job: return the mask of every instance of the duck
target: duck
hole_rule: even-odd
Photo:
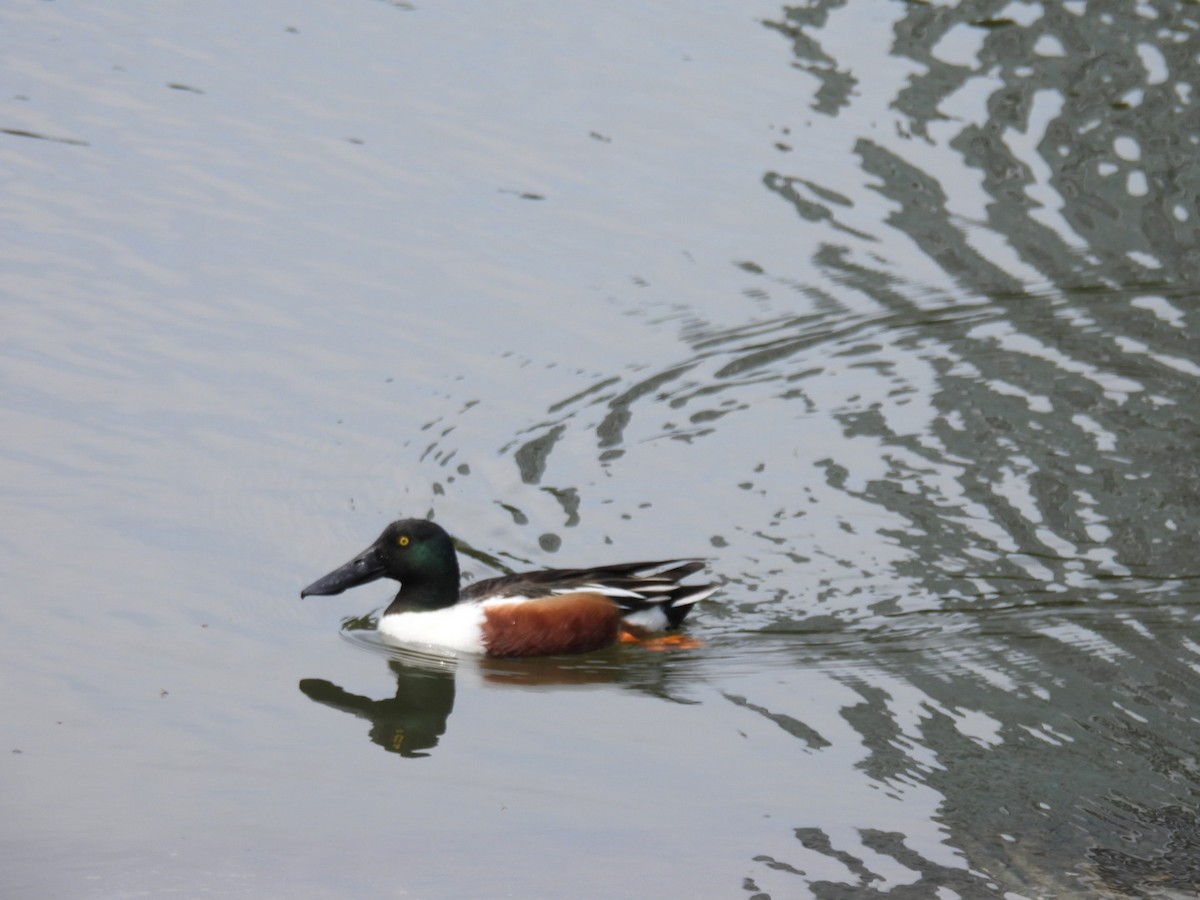
[[[655,633],[677,629],[693,606],[718,591],[719,584],[681,584],[682,580],[706,568],[700,558],[623,563],[588,568],[539,570],[497,577],[461,585],[458,558],[452,538],[441,526],[428,519],[406,518],[388,524],[376,541],[348,562],[303,588],[300,597],[332,595],[386,577],[400,582],[400,590],[377,621],[378,632],[404,644],[420,644],[494,657],[523,657],[585,653],[626,641],[650,640]]]

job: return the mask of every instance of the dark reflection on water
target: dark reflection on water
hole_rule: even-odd
[[[455,697],[455,682],[453,670],[409,666],[395,660],[389,665],[396,677],[396,692],[392,698],[375,699],[351,693],[326,680],[311,678],[300,681],[299,690],[314,701],[368,720],[371,724],[369,735],[371,740],[386,750],[411,758],[428,756],[446,730]]]
[[[966,897],[991,895],[996,884],[985,876],[940,864],[926,859],[905,845],[904,835],[867,828],[861,831],[863,848],[919,874],[911,896],[927,896],[926,890],[951,889]],[[832,846],[827,835],[819,829],[797,828],[794,833],[798,842],[809,852],[825,855],[841,864],[854,875],[853,884],[842,884],[825,881],[810,881],[810,888],[818,897],[853,897],[896,896],[896,890],[876,886],[885,879],[872,870],[861,858]],[[783,861],[766,855],[759,855],[754,861],[776,871],[802,876],[806,873]],[[748,890],[760,891],[752,879],[748,879],[744,886]]]
[[[298,690],[313,701],[369,721],[369,739],[385,750],[410,758],[428,757],[447,732],[455,701],[457,676],[464,667],[485,685],[503,689],[563,689],[615,684],[657,698],[683,704],[698,702],[689,697],[689,686],[693,685],[698,654],[687,650],[656,651],[647,648],[619,646],[585,655],[520,659],[489,659],[391,643],[375,633],[373,615],[345,620],[343,635],[353,644],[385,657],[396,682],[394,696],[377,699],[355,694],[321,677],[301,679]]]
[[[901,141],[859,138],[855,150],[862,176],[893,210],[871,235],[850,220],[856,202],[793,155],[762,182],[804,222],[828,225],[807,281],[738,260],[758,296],[793,298],[800,310],[726,324],[680,316],[688,354],[625,376],[598,375],[592,387],[555,403],[545,420],[507,448],[525,484],[557,496],[568,528],[579,520],[580,491],[546,485],[558,447],[579,431],[588,432],[600,468],[616,467],[642,444],[663,438],[707,447],[734,433],[794,434],[795,446],[765,446],[741,488],[763,500],[738,506],[734,527],[713,537],[728,583],[724,639],[747,622],[774,636],[854,634],[824,646],[823,663],[862,698],[843,713],[870,752],[863,768],[881,785],[921,783],[942,795],[939,824],[966,864],[954,870],[863,821],[857,849],[797,820],[797,859],[759,858],[770,875],[747,880],[746,891],[786,891],[817,855],[836,860],[850,873],[844,881],[807,881],[821,898],[881,895],[869,856],[879,855],[916,874],[910,896],[932,896],[939,887],[979,896],[1200,890],[1196,818],[1200,771],[1196,536],[1200,531],[1200,368],[1195,273],[1200,257],[1200,109],[1194,96],[1200,19],[1193,4],[1113,3],[905,5],[894,25],[893,56],[916,66],[890,99],[902,123]],[[767,26],[793,42],[795,65],[820,81],[806,115],[840,116],[869,74],[841,60],[822,34],[843,3],[788,7]],[[725,698],[774,721],[813,751],[829,741],[805,722],[731,691]],[[951,287],[928,287],[888,258],[888,245],[908,240]],[[796,470],[819,419],[838,423],[841,447]],[[889,684],[902,683],[923,697],[915,719]],[[798,571],[837,570],[811,591],[798,589]],[[946,62],[965,34],[976,39],[970,61]],[[979,119],[946,112],[974,99]],[[819,521],[822,506],[857,511]],[[812,664],[808,641],[792,663]]]
[[[1043,896],[1108,888],[1137,894],[1200,889],[1196,835],[1198,655],[1195,538],[1200,523],[1195,306],[1200,122],[1190,86],[1195,74],[1197,19],[1192,6],[1119,3],[1087,4],[1086,15],[1047,3],[1029,26],[996,18],[1005,4],[911,5],[896,29],[894,52],[926,67],[893,97],[913,136],[928,141],[950,94],[987,79],[987,120],[959,128],[947,143],[980,178],[988,198],[982,221],[963,221],[936,172],[864,138],[857,146],[863,169],[896,207],[889,224],[909,237],[968,295],[986,304],[987,314],[916,324],[921,299],[900,281],[828,245],[815,258],[841,282],[915,324],[886,340],[885,359],[912,352],[932,364],[934,416],[920,433],[906,433],[883,404],[839,414],[848,436],[873,436],[889,452],[888,475],[847,490],[905,523],[886,532],[910,553],[897,568],[948,607],[988,609],[968,641],[946,641],[934,660],[884,655],[874,663],[922,691],[928,708],[917,733],[903,733],[892,697],[868,673],[855,683],[864,705],[845,712],[872,751],[867,770],[883,784],[912,779],[935,787],[945,798],[941,816],[949,838],[984,879],[934,868],[893,838],[863,831],[862,844],[920,873],[919,883],[985,897],[1007,890]],[[858,880],[809,885],[819,897],[870,896],[871,868],[815,830],[800,827],[796,836],[809,852],[840,857]],[[789,9],[775,26],[794,38],[797,57],[811,70],[837,69],[820,49],[820,19],[812,9]],[[941,63],[935,47],[955,26],[987,29],[973,66]],[[771,172],[765,183],[806,218],[838,210],[798,191],[799,180]],[[985,714],[996,730],[981,741],[955,728],[956,709]],[[1001,237],[1008,262],[987,257],[976,238],[982,229]],[[1040,129],[1035,158],[1015,153],[1013,136]],[[914,744],[934,750],[939,765],[922,769],[908,748]],[[834,112],[832,79],[816,106]],[[1046,56],[1048,38],[1064,49]]]

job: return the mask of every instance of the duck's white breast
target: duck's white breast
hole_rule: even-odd
[[[382,617],[376,627],[379,632],[400,642],[436,645],[466,652],[481,653],[485,650],[482,642],[483,610],[477,603],[460,603],[446,608],[424,612],[406,612],[389,614]]]

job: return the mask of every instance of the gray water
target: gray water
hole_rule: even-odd
[[[0,9],[0,472],[0,641],[0,894],[16,897],[240,896],[917,898],[1178,897],[1200,894],[1200,595],[1200,392],[1196,278],[1200,253],[1200,11],[1169,2],[696,4],[83,2],[18,0]],[[432,515],[460,540],[467,574],[700,554],[723,587],[688,623],[701,648],[660,653],[634,648],[534,661],[450,660],[387,647],[365,628],[390,595],[386,584],[300,602],[298,588],[358,551],[397,515]]]

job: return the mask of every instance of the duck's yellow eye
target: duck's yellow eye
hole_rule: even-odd
[[[403,547],[407,547],[410,543],[410,538],[406,535],[401,535],[397,542],[399,546]]]

